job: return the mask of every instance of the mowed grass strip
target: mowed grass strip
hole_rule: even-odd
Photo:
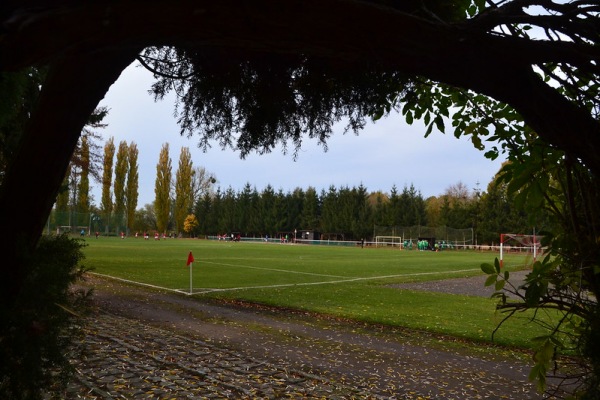
[[[320,313],[360,321],[429,331],[479,341],[490,341],[492,332],[504,316],[495,312],[495,300],[482,297],[397,289],[392,284],[482,275],[480,263],[494,261],[495,253],[462,251],[426,252],[368,248],[257,243],[235,243],[186,239],[146,240],[139,238],[92,238],[87,240],[85,265],[97,273],[174,290],[189,291],[189,270],[185,264],[190,250],[194,254],[193,283],[195,296],[238,300]],[[509,320],[495,336],[495,343],[528,348],[530,338],[544,334],[542,328],[529,322],[530,315],[524,314]],[[504,263],[508,270],[521,269],[531,259],[526,255],[506,254]]]

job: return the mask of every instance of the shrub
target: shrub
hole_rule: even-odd
[[[84,242],[64,236],[42,236],[35,253],[25,256],[24,264],[19,267],[26,269],[26,281],[15,304],[11,306],[0,304],[0,317],[3,321],[0,331],[0,398],[7,399],[39,399],[43,389],[64,387],[73,372],[69,362],[71,356],[73,340],[81,333],[82,318],[90,292],[82,290],[74,290],[72,286],[82,275],[85,270],[81,262],[84,257],[82,250]]]

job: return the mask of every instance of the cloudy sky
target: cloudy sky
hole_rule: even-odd
[[[235,151],[219,149],[217,144],[206,153],[197,147],[197,138],[182,137],[173,114],[174,104],[172,98],[156,103],[148,93],[152,80],[151,74],[140,67],[133,65],[125,70],[100,104],[110,109],[106,122],[108,127],[99,131],[105,140],[113,136],[116,147],[122,141],[135,142],[139,150],[139,207],[153,202],[157,162],[162,145],[169,142],[174,176],[177,168],[181,147],[189,147],[195,167],[200,166],[216,175],[217,183],[223,190],[229,187],[240,191],[247,182],[260,192],[269,184],[276,190],[291,191],[296,188],[314,187],[319,191],[331,187],[356,187],[362,184],[369,192],[378,191],[389,192],[394,185],[401,191],[403,187],[413,185],[425,197],[442,195],[448,186],[461,182],[472,190],[478,185],[484,191],[503,160],[490,161],[466,139],[457,139],[451,134],[445,135],[435,131],[428,138],[424,138],[425,128],[419,124],[407,125],[400,116],[395,115],[370,124],[357,136],[352,133],[343,134],[343,125],[338,129],[330,140],[327,153],[314,142],[306,142],[296,161],[291,154],[283,155],[279,149],[267,155],[252,154],[242,160]],[[98,183],[93,183],[94,203],[100,202],[100,188]]]

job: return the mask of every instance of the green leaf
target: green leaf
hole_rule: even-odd
[[[490,150],[484,153],[484,157],[488,159],[495,160],[499,155],[497,149],[493,149],[495,150]]]
[[[532,382],[537,379],[540,373],[540,370],[544,367],[540,365],[535,365],[530,371],[528,375],[528,379],[531,383]]]
[[[443,119],[444,118],[440,115],[438,115],[434,120],[436,127],[440,132],[444,133],[445,131],[445,125]]]
[[[531,185],[528,189],[528,204],[532,207],[536,208],[542,206],[544,199],[544,193],[543,193],[540,185],[538,184],[533,184],[535,185]]]
[[[488,263],[484,263],[480,265],[482,271],[487,274],[496,274],[496,272],[493,265],[492,265]]]
[[[429,124],[426,131],[425,136],[426,137],[428,137],[431,133],[433,128],[433,124]]]
[[[542,364],[536,364],[531,370],[528,377],[529,381],[534,382],[532,381],[537,381],[536,388],[537,386],[538,391],[542,392],[545,388],[546,374],[546,366]]]
[[[539,302],[542,292],[542,287],[537,285],[533,284],[526,288],[525,297],[525,301],[528,307],[536,307]]]
[[[425,125],[429,125],[430,123],[431,118],[431,114],[428,110],[424,115],[424,121]]]
[[[384,111],[381,109],[380,109],[376,111],[372,116],[373,121],[377,121],[383,117]]]
[[[498,258],[495,258],[494,263],[495,272],[498,274],[500,274],[501,270],[500,262]]]
[[[489,275],[485,282],[485,286],[487,287],[492,285],[496,283],[497,279],[497,275],[493,274],[491,275]]]
[[[477,7],[475,5],[471,5],[467,10],[468,15],[472,18],[473,17],[476,15],[477,11]]]
[[[475,135],[474,134],[471,138],[471,140],[475,148],[479,150],[483,150],[484,148],[484,146],[482,144],[482,142],[479,136]]]
[[[516,172],[516,167],[513,171],[513,175],[511,180],[507,188],[507,192],[510,194],[515,193],[524,188],[525,186],[530,184],[533,178],[533,174],[529,171],[525,171],[521,169]]]
[[[502,290],[504,288],[506,281],[504,280],[498,280],[495,284],[495,290],[498,291]]]

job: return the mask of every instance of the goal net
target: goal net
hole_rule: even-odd
[[[543,236],[532,234],[534,235],[518,234],[504,233],[500,235],[500,258],[499,256],[501,268],[503,265],[503,256],[505,252],[528,252],[532,253],[534,261],[542,249],[541,244],[541,240]]]
[[[402,242],[402,237],[398,236],[377,236],[376,235],[375,240],[376,247],[385,247],[389,246],[401,248]]]
[[[474,240],[474,232],[473,228],[457,229],[444,226],[431,227],[419,225],[411,226],[382,226],[374,225],[373,238],[378,236],[383,237],[383,236],[402,237],[404,241],[408,245],[413,244],[415,248],[420,238],[436,238],[436,241],[443,243],[444,248],[463,249],[467,249],[472,247],[476,244]],[[409,247],[402,245],[403,249]],[[435,246],[435,243],[430,244]]]

